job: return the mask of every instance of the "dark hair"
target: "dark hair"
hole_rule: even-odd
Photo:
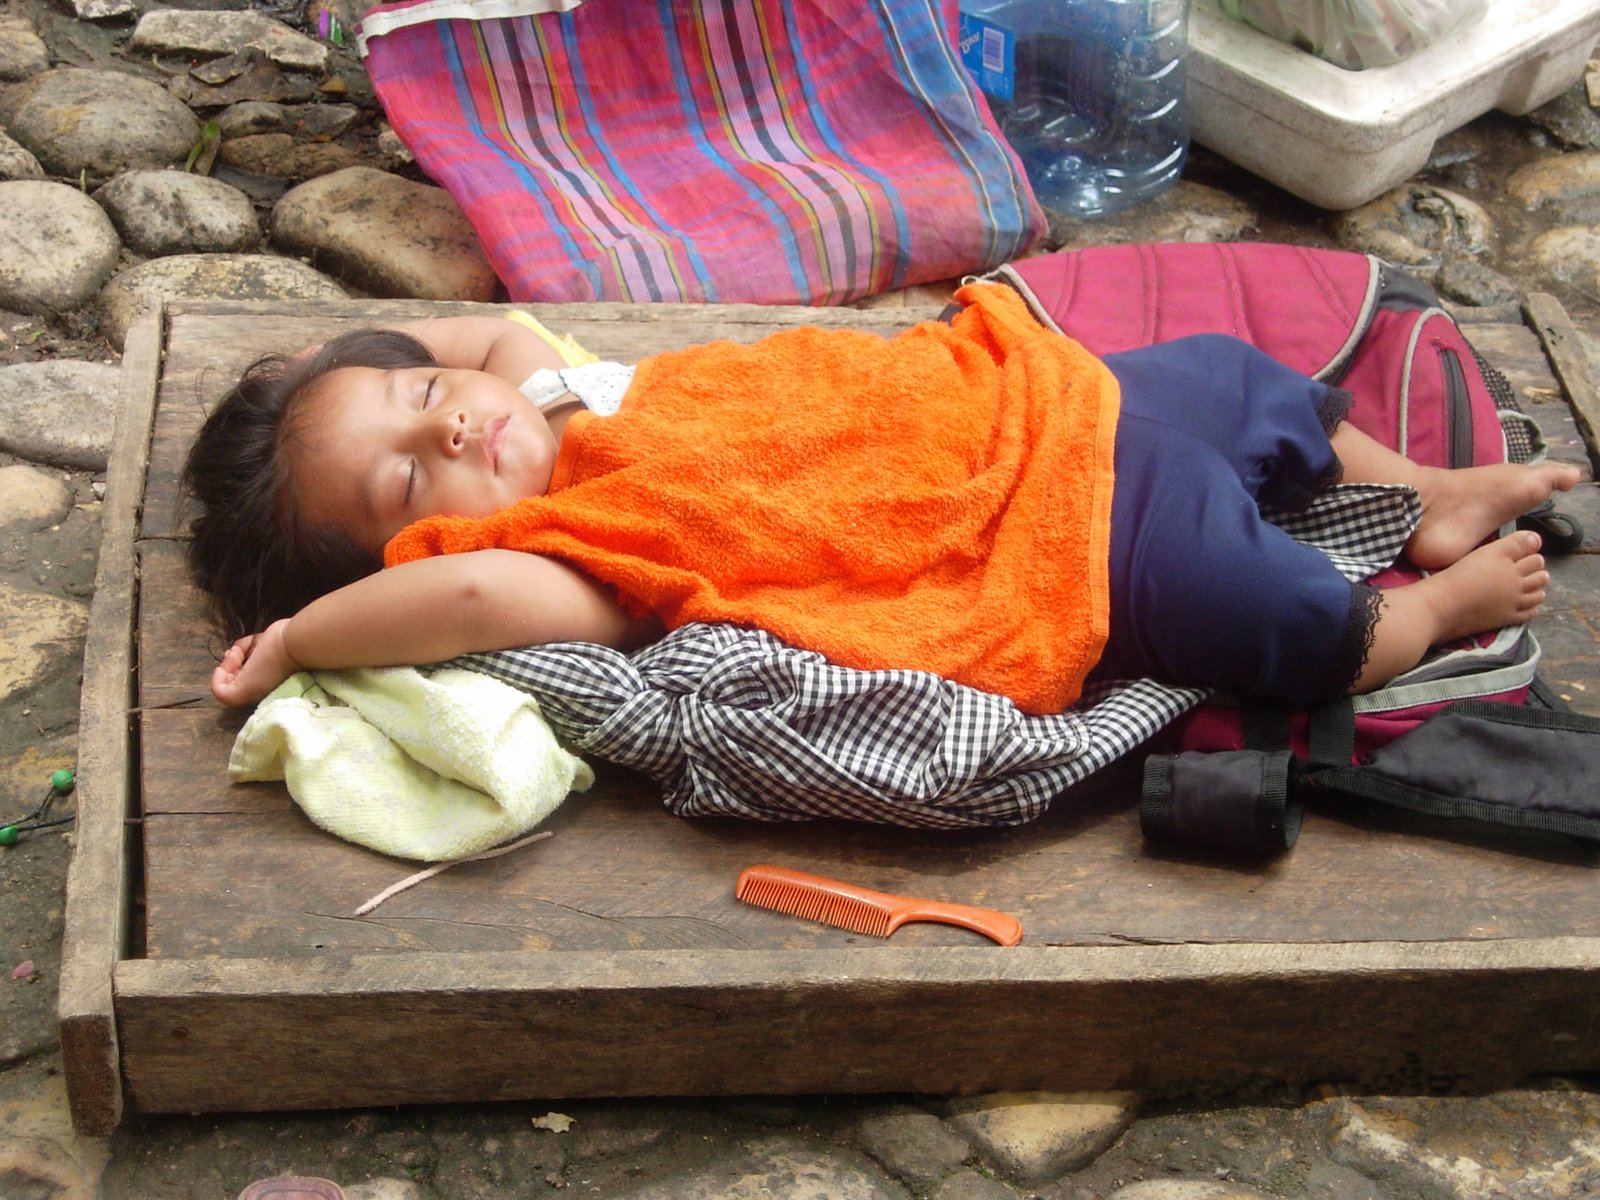
[[[230,642],[295,612],[317,597],[380,569],[382,561],[341,531],[309,524],[299,510],[296,486],[286,454],[302,402],[319,380],[340,367],[365,367],[389,370],[437,364],[430,351],[418,339],[394,330],[365,329],[341,335],[303,356],[270,355],[256,361],[208,416],[188,454],[182,476],[182,492],[198,503],[201,512],[192,520],[187,555],[192,579],[209,596],[213,621]]]

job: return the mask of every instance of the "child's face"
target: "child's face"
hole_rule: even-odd
[[[430,515],[484,516],[524,498],[547,492],[558,443],[542,413],[507,381],[484,372],[427,366],[394,370],[354,367],[336,369],[315,384],[286,448],[303,515],[314,524],[338,528],[375,553],[404,526]]]

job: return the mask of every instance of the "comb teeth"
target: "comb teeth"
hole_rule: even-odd
[[[887,937],[891,934],[891,913],[868,900],[841,895],[821,887],[767,878],[747,873],[739,877],[735,897],[750,904],[870,936]]]

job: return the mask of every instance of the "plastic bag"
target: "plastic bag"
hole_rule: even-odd
[[[1345,69],[1358,70],[1388,65],[1402,60],[1485,12],[1491,0],[1218,0],[1224,13],[1247,23],[1277,39],[1296,46]]]

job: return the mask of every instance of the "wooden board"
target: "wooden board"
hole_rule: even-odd
[[[940,834],[823,823],[781,826],[669,817],[648,782],[613,768],[545,824],[553,837],[496,860],[456,867],[358,918],[354,908],[413,869],[317,831],[278,785],[229,786],[223,765],[242,718],[213,704],[204,685],[213,655],[200,602],[183,575],[177,482],[185,449],[206,408],[250,360],[354,325],[461,309],[396,301],[318,305],[172,305],[159,332],[160,366],[135,383],[155,393],[149,440],[119,438],[117,458],[147,482],[123,594],[107,579],[105,628],[129,638],[110,670],[137,670],[136,712],[96,711],[94,736],[123,755],[125,791],[96,798],[101,832],[138,822],[137,871],[101,871],[69,904],[69,943],[76,912],[92,912],[83,976],[111,983],[87,1001],[90,1056],[67,1067],[80,1127],[105,1133],[124,1096],[142,1112],[311,1107],[548,1096],[1184,1086],[1193,1081],[1352,1079],[1383,1087],[1496,1086],[1535,1072],[1600,1066],[1600,881],[1594,852],[1562,839],[1482,834],[1353,810],[1311,812],[1294,853],[1263,864],[1158,850],[1141,841],[1127,773],[1111,772],[1025,828]],[[882,942],[741,905],[731,895],[739,868],[774,860],[896,891],[988,904],[1017,914],[1028,930],[1022,947],[1002,950],[959,928],[915,924]],[[746,340],[799,321],[893,330],[934,309],[833,310],[585,305],[534,309],[601,355],[626,359],[717,335]],[[1600,554],[1592,531],[1584,553],[1557,565],[1558,592],[1540,623],[1548,678],[1583,711],[1599,711]],[[1544,425],[1556,456],[1587,462],[1588,450],[1534,327],[1501,321],[1472,330]],[[107,835],[91,850],[108,862]]]

